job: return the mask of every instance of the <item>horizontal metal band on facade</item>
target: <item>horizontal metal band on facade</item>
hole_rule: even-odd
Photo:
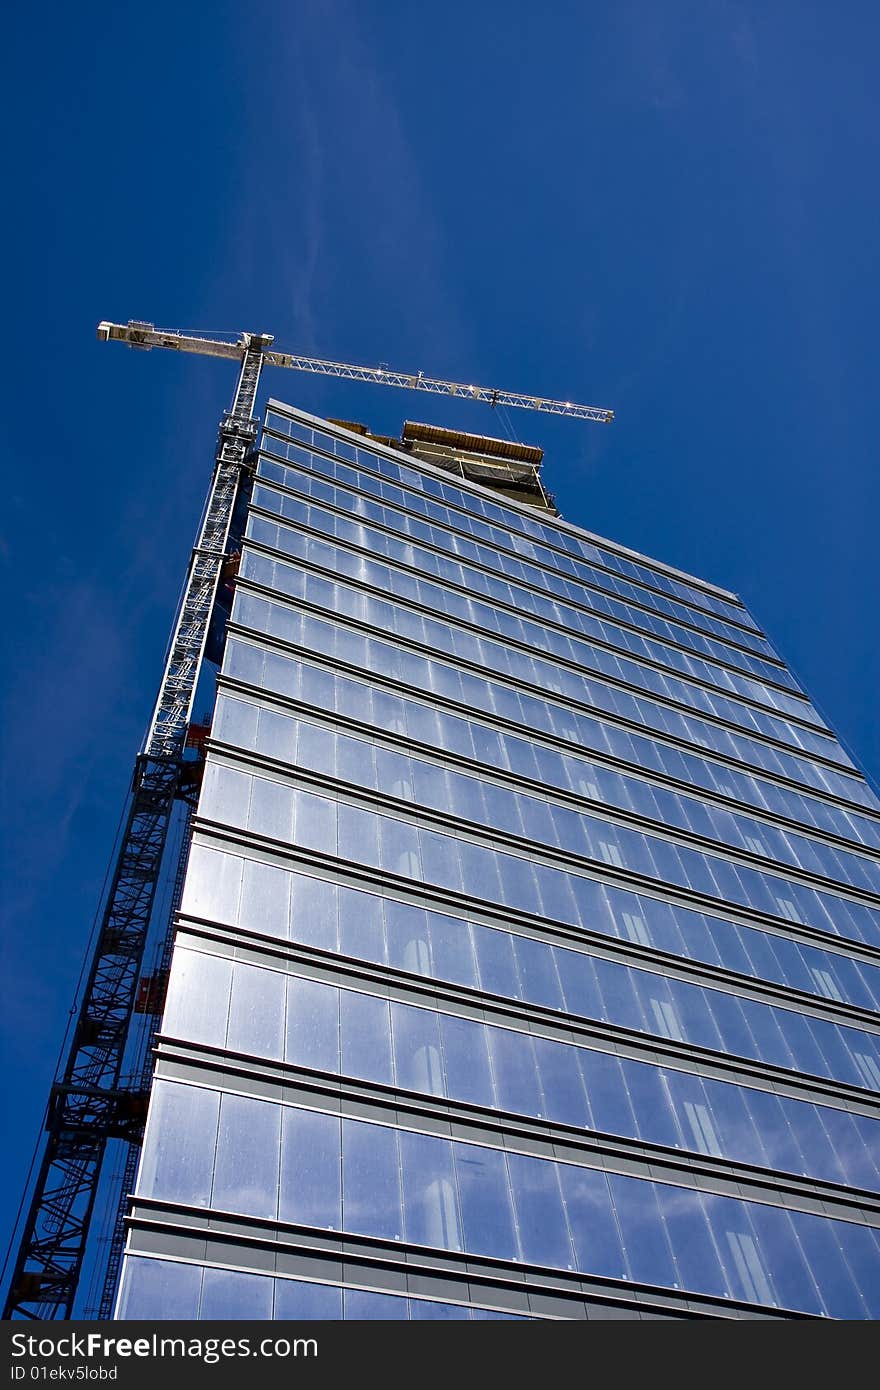
[[[477,778],[480,782],[570,808],[592,820],[637,829],[668,842],[724,858],[729,862],[769,873],[786,881],[833,892],[856,901],[880,904],[880,895],[831,877],[700,834],[606,802],[602,802],[560,786],[541,781],[443,749],[422,742],[418,739],[313,706],[233,677],[218,677],[217,688],[220,693],[244,697],[253,705],[292,713],[321,728],[338,729],[380,747],[402,752],[441,769],[451,768]],[[237,746],[209,738],[205,745],[211,752],[234,752]],[[880,865],[880,852],[866,848],[855,855]],[[591,761],[585,757],[579,760],[588,768]],[[800,828],[799,833],[806,839],[812,838]],[[688,798],[702,804],[697,796]]]
[[[519,515],[533,524],[540,520],[531,507],[506,498],[502,504],[494,491],[450,474],[394,449],[335,428],[328,420],[302,412],[271,398],[266,403],[266,412],[273,411],[296,423],[303,423],[326,434],[417,472],[423,472],[437,481],[457,488],[464,493],[473,493],[496,506]],[[583,541],[670,578],[741,609],[751,617],[738,595],[712,583],[590,532],[562,518],[554,518],[553,527],[579,542]],[[279,433],[268,424],[264,424],[264,431],[324,454],[324,450],[318,445],[308,445]],[[565,555],[571,554],[550,542],[541,542]],[[442,503],[458,511],[453,503]],[[663,590],[658,588],[656,592],[667,598]],[[328,458],[336,460],[336,455],[326,454]]]
[[[218,1268],[345,1285],[386,1293],[463,1302],[529,1317],[573,1319],[666,1317],[696,1319],[812,1319],[808,1314],[663,1290],[617,1281],[480,1259],[306,1227],[271,1223],[136,1197],[125,1222],[128,1229],[127,1254],[166,1258]]]
[[[499,672],[488,674],[492,682],[636,734],[739,771],[744,771],[875,819],[880,818],[880,812],[857,801],[813,788],[811,784],[785,775],[766,771],[758,764],[744,762],[742,758],[713,749],[610,711],[600,710],[595,706],[534,683]],[[388,642],[390,634],[357,619],[347,618],[343,621],[327,610],[303,600],[291,598],[264,584],[240,576],[236,582],[236,589],[269,600],[280,607],[310,614],[322,621],[371,638]],[[485,668],[465,658],[438,652],[429,646],[395,636],[395,645],[420,657],[441,662],[485,681],[488,677]],[[804,762],[819,764],[845,779],[854,782],[865,782],[861,775],[788,745],[776,745],[755,735],[755,742]],[[296,647],[269,634],[256,634],[233,619],[228,623],[228,630],[287,652],[296,652]],[[364,677],[363,669],[344,662],[327,662],[335,669]],[[748,738],[753,737],[737,726],[726,727],[718,723],[725,733]],[[702,719],[698,712],[691,710],[688,717]],[[630,694],[638,694],[628,687],[620,686]]]
[[[186,1081],[259,1099],[284,1101],[354,1119],[369,1119],[380,1123],[586,1167],[815,1214],[880,1228],[880,1192],[857,1188],[654,1144],[485,1107],[279,1062],[272,1062],[159,1034],[157,1041],[155,1078]]]
[[[530,939],[608,959],[701,986],[720,989],[767,1004],[789,1007],[820,1019],[877,1031],[878,1017],[873,1011],[702,961],[665,952],[656,947],[571,925],[438,888],[304,847],[280,845],[252,832],[229,827],[200,817],[193,843],[242,854],[249,858],[330,881],[347,884],[365,891],[390,896],[395,900],[445,913],[452,906],[472,923],[511,932]],[[839,949],[836,953],[874,965],[880,961],[880,952],[867,948],[862,952]]]
[[[736,640],[720,636],[706,627],[666,613],[631,596],[624,596],[611,587],[606,588],[587,580],[572,576],[558,570],[552,570],[563,581],[580,585],[586,592],[595,593],[659,619],[676,625],[710,640],[719,641],[732,648],[786,670],[788,666],[774,653],[765,653]],[[374,519],[365,520],[356,516],[326,499],[316,499],[274,479],[257,475],[257,482],[301,501],[307,501],[346,520],[354,519],[395,539],[401,539],[401,533],[386,524]],[[393,509],[401,511],[422,523],[446,530],[452,535],[466,539],[476,544],[489,546],[518,563],[540,568],[539,562],[508,549],[474,537],[470,533],[436,520],[429,519],[422,513],[395,503]],[[494,570],[476,559],[452,556],[460,562],[491,576],[502,574],[505,579],[543,597],[555,597],[580,611],[594,615],[595,611],[587,605],[543,589],[522,578],[509,575],[500,570]],[[620,626],[676,647],[693,654],[694,649],[658,635],[633,623],[603,615],[610,621],[619,622]],[[262,449],[259,456],[272,464],[297,471],[313,472],[294,460],[284,459]],[[382,506],[389,505],[382,499],[347,481],[342,487],[346,491]],[[420,538],[415,543],[418,547],[442,558],[450,558],[450,553],[426,539]],[[710,614],[703,610],[695,610],[713,618],[717,621],[727,623],[766,641],[764,634],[750,628],[745,628],[715,614]],[[612,577],[632,585],[638,585],[639,581],[629,580],[613,571],[606,571]],[[583,563],[598,569],[602,568],[597,562],[584,559]],[[685,600],[671,599],[669,595],[664,595],[668,600],[685,606]],[[346,461],[322,454],[335,462],[340,461],[351,467]],[[795,689],[792,694],[808,699],[801,691]],[[283,524],[294,525],[287,518]],[[320,474],[322,482],[326,475]]]
[[[622,656],[627,660],[674,676],[678,679],[763,710],[779,713],[773,707],[746,695],[726,690],[706,678],[680,671],[657,658],[632,652],[629,648],[567,626],[557,619],[550,619],[481,592],[475,593],[464,584],[428,573],[414,565],[327,534],[299,520],[295,521],[251,500],[248,513],[304,536],[312,536],[355,557],[365,556],[398,572],[419,578],[503,612],[524,618],[541,626]],[[445,560],[490,576],[591,617],[703,663],[714,665],[739,677],[761,683],[807,705],[812,705],[806,693],[774,680],[771,675],[757,674],[721,656],[703,652],[617,617],[595,610],[547,590],[541,590],[501,571],[493,571],[475,561],[413,539],[369,519],[352,515],[321,501],[296,493],[276,481],[259,478],[257,485],[336,515],[363,528],[380,531],[399,541],[403,539],[413,548],[425,549]],[[821,733],[828,733],[823,725],[791,714],[782,716]],[[290,559],[288,553],[279,549],[276,553]],[[787,671],[783,663],[775,661],[780,670]],[[752,653],[757,661],[765,660],[758,653]]]
[[[803,757],[858,780],[863,780],[862,775],[850,765],[732,721],[720,715],[708,713],[683,701],[631,684],[622,678],[596,671],[512,637],[505,636],[460,618],[451,619],[440,610],[432,609],[413,600],[403,600],[347,576],[342,578],[333,571],[288,556],[261,542],[246,537],[245,549],[340,585],[448,626],[452,630],[465,632],[531,658],[547,661],[580,679],[589,679],[683,715],[797,757]],[[698,683],[658,665],[649,669],[765,714],[804,729],[826,740],[830,747],[838,746],[834,735],[819,727],[777,713],[711,686]],[[414,640],[394,634],[394,640],[402,646],[418,651],[430,650],[435,657],[445,655]],[[343,626],[368,628],[360,619],[332,614],[333,620]],[[327,616],[328,612],[303,597],[295,601],[303,610]],[[456,656],[455,664],[466,667],[474,665]],[[633,664],[647,666],[637,658],[631,657]],[[521,682],[524,688],[531,688],[527,682]]]
[[[339,803],[346,804],[414,826],[437,830],[457,839],[510,854],[530,862],[603,883],[746,925],[785,927],[790,919],[640,874],[634,870],[542,845],[537,846],[524,838],[464,820],[456,816],[342,782],[302,769],[293,769],[274,760],[236,750],[212,753],[212,765],[247,770],[280,784],[312,791]],[[879,949],[805,924],[793,924],[808,933],[811,944],[830,942],[845,943],[844,954],[850,942],[868,952],[866,959],[876,960]],[[851,901],[850,893],[837,895]]]
[[[876,1118],[880,1107],[880,1094],[828,1078],[799,1073],[772,1064],[717,1051],[604,1021],[591,1019],[381,965],[299,944],[286,942],[238,927],[227,927],[180,914],[176,938],[182,945],[210,942],[212,953],[239,960],[265,964],[278,970],[278,961],[295,963],[293,973],[334,984],[359,988],[384,998],[435,1008],[442,1004],[444,1012],[566,1043],[577,1043],[631,1059],[759,1089]]]
[[[597,750],[589,749],[547,731],[533,731],[484,707],[476,712],[479,723],[529,741],[559,753],[591,762],[660,787],[670,789],[703,803],[709,803],[856,853],[880,858],[880,850],[862,843],[721,793]],[[436,710],[473,721],[475,713],[472,706],[454,699],[316,652],[306,652],[281,639],[231,620],[227,629],[233,635],[344,677],[349,677]],[[853,811],[880,822],[880,813],[761,770],[747,769],[748,775],[842,810]],[[307,711],[314,707],[274,691],[254,687],[230,675],[218,677],[230,690],[259,691],[261,698],[285,707]],[[672,746],[708,761],[743,772],[743,765],[714,751],[691,746],[663,735],[651,741]],[[590,717],[616,727],[622,722],[594,711]],[[643,725],[640,738],[651,737]],[[242,585],[257,592],[259,586]]]

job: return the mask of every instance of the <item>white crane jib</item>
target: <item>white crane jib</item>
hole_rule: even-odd
[[[136,321],[123,325],[102,321],[96,330],[99,341],[117,340],[144,351],[157,347],[241,361],[246,350],[260,350],[263,364],[352,380],[357,380],[484,402],[492,406],[505,406],[526,409],[609,424],[615,416],[612,410],[521,393],[434,378],[423,374],[397,371],[383,366],[371,367],[280,352],[271,348],[273,335],[244,333],[234,342],[219,338],[156,329],[152,324]]]

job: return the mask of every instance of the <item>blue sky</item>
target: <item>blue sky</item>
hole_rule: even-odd
[[[517,414],[517,435],[547,449],[546,477],[568,519],[739,592],[865,769],[879,778],[876,337],[880,300],[875,244],[880,219],[876,4],[806,0],[615,0],[448,3],[440,10],[388,0],[133,5],[96,3],[13,11],[3,87],[8,131],[5,316],[5,562],[3,1075],[11,1121],[2,1157],[0,1223],[6,1231],[30,1154],[133,760],[152,701],[170,620],[211,463],[216,423],[234,388],[234,371],[217,362],[96,345],[96,320],[146,318],[164,327],[271,331],[289,349],[582,400],[616,410],[612,428]],[[276,372],[263,385],[279,398],[395,433],[406,417],[498,432],[489,409]]]

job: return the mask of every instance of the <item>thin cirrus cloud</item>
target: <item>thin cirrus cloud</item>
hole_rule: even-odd
[[[272,179],[261,195],[262,226],[269,237],[278,274],[276,304],[283,315],[286,296],[289,318],[282,326],[300,348],[331,350],[327,343],[327,321],[363,323],[393,319],[395,338],[421,342],[428,322],[433,353],[452,362],[470,340],[467,319],[457,302],[444,233],[448,220],[441,217],[398,109],[382,55],[374,52],[354,5],[337,0],[332,5],[300,10],[295,26],[284,13],[276,16],[276,61],[289,80],[272,86],[261,120],[270,119],[276,134]]]

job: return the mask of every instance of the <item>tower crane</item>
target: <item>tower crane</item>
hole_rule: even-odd
[[[98,919],[95,944],[72,1015],[70,1039],[51,1088],[35,1179],[25,1192],[23,1222],[13,1235],[11,1272],[4,1304],[4,1319],[70,1319],[74,1306],[107,1145],[116,1140],[127,1146],[121,1195],[110,1240],[98,1317],[110,1317],[125,1233],[125,1196],[134,1181],[150,1080],[139,1061],[132,1070],[131,1021],[145,990],[140,975],[148,937],[153,940],[157,884],[167,864],[166,843],[175,813],[187,824],[198,795],[198,770],[185,755],[196,688],[224,570],[238,542],[235,530],[252,471],[251,454],[257,435],[256,398],[262,367],[267,365],[607,423],[614,418],[610,410],[376,367],[367,367],[275,351],[271,334],[242,333],[236,341],[158,329],[138,320],[124,325],[102,321],[97,328],[98,341],[120,341],[143,351],[156,347],[235,360],[240,368],[232,405],[221,421],[212,476],[198,534],[191,555],[152,717],[135,764],[121,834]],[[159,922],[161,954],[167,962],[173,931],[172,914]],[[176,906],[183,873],[185,845],[174,870]],[[146,1051],[159,1023],[157,1016],[137,1057]]]
[[[160,347],[178,351],[240,360],[247,347],[257,340],[262,344],[261,358],[265,365],[463,398],[496,406],[516,407],[609,424],[615,416],[612,410],[515,392],[449,381],[416,373],[401,372],[383,366],[371,367],[280,352],[271,348],[273,336],[245,334],[235,343],[216,337],[192,335],[181,332],[157,330],[151,323],[131,321],[125,326],[102,321],[97,327],[99,341],[120,341],[142,350]]]

